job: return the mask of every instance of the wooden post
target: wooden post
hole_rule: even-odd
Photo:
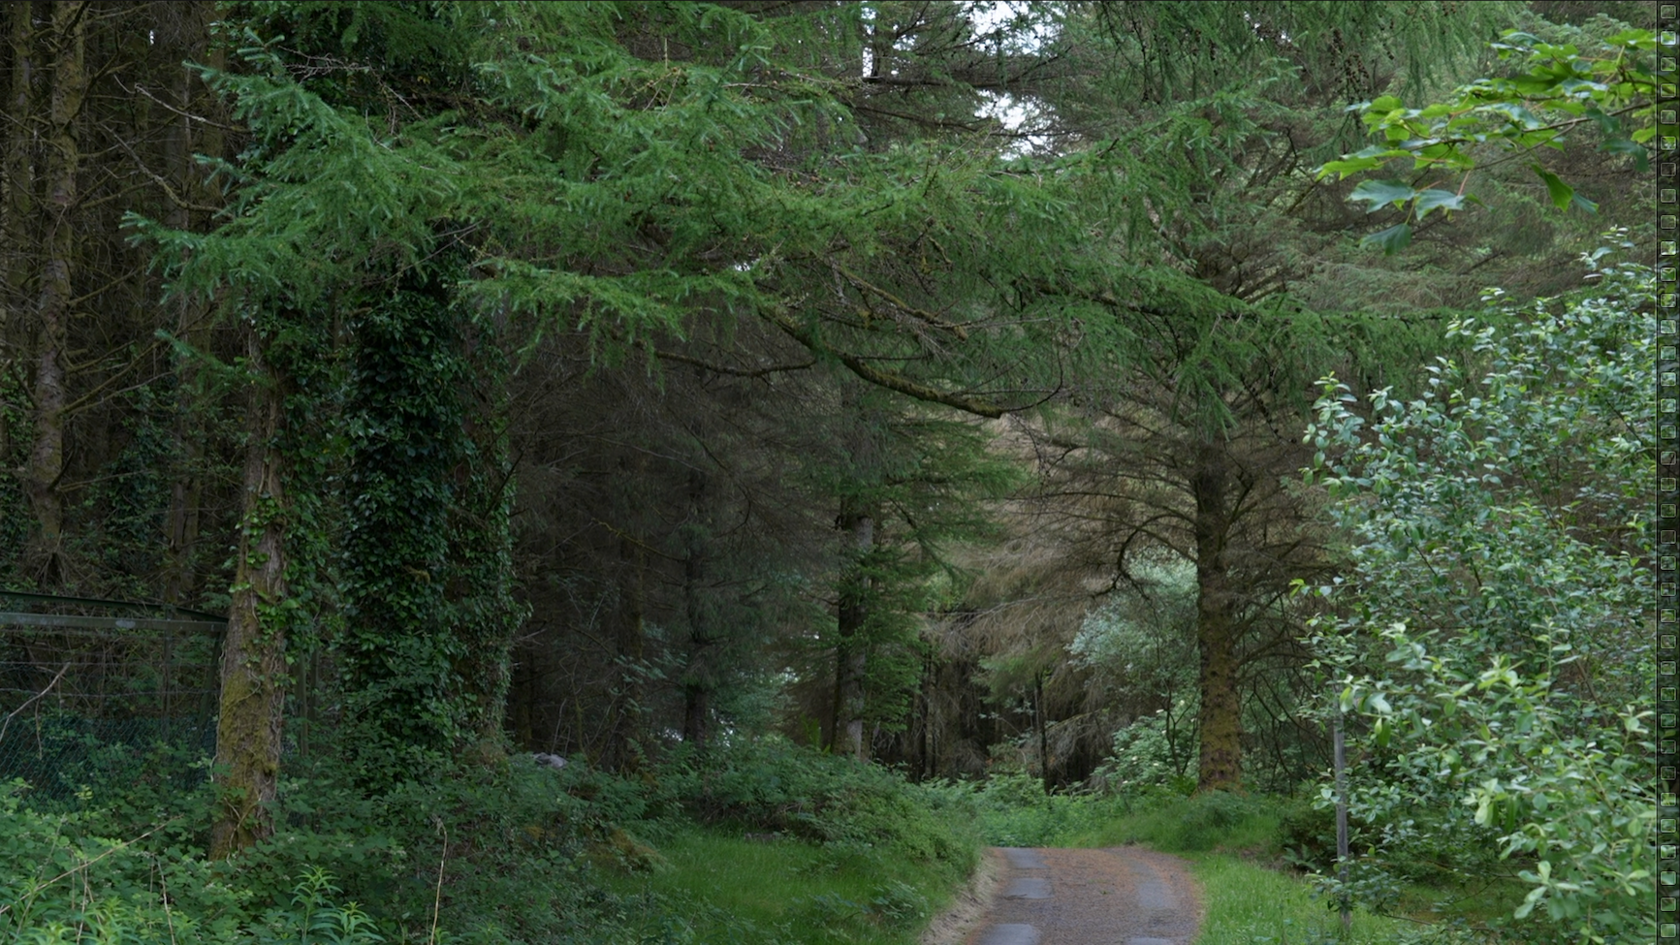
[[[1338,878],[1345,888],[1340,895],[1340,917],[1344,938],[1349,934],[1351,927],[1350,901],[1345,890],[1348,874],[1349,845],[1348,824],[1348,807],[1346,783],[1344,738],[1340,700],[1338,696],[1333,732],[1334,762],[1337,800],[1336,819]]]

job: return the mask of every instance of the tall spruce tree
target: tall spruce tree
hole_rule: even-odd
[[[1194,563],[1198,581],[1200,790],[1230,789],[1241,784],[1240,656],[1245,638],[1299,569],[1313,566],[1299,502],[1277,486],[1300,465],[1291,448],[1316,375],[1353,332],[1290,297],[1314,276],[1314,250],[1337,239],[1347,217],[1334,196],[1318,187],[1312,171],[1351,138],[1343,107],[1397,83],[1423,87],[1432,78],[1426,66],[1449,67],[1473,54],[1509,9],[1492,4],[1470,12],[1449,4],[1127,3],[1071,11],[1063,24],[1096,62],[1089,90],[1043,101],[1067,142],[1105,141],[1131,152],[1130,174],[1151,184],[1114,238],[1113,250],[1134,274],[1123,294],[1096,298],[1136,339],[1133,359],[1113,378],[1091,378],[1083,397],[1117,429],[1108,451],[1097,435],[1071,446],[1096,449],[1119,483],[1114,560],[1124,576],[1130,555],[1175,551]],[[1362,301],[1339,297],[1331,306],[1357,318]],[[1155,447],[1132,453],[1130,444],[1141,437]]]

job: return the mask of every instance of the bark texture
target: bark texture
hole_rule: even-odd
[[[77,179],[80,157],[76,126],[89,85],[85,67],[85,3],[62,0],[52,5],[52,61],[43,173],[47,190],[45,251],[38,290],[37,329],[32,390],[34,405],[32,441],[23,482],[37,525],[31,563],[41,587],[56,587],[63,579],[63,500],[59,488],[65,465],[65,424],[68,399],[66,369],[77,241],[73,218],[78,199]]]
[[[1229,458],[1219,444],[1203,443],[1198,449],[1191,485],[1195,503],[1194,530],[1198,592],[1197,607],[1197,637],[1199,653],[1200,726],[1199,792],[1238,789],[1241,781],[1241,722],[1237,675],[1238,666],[1237,637],[1240,630],[1236,610],[1238,591],[1232,587],[1227,554],[1232,517],[1228,492],[1232,474]]]
[[[251,395],[248,442],[244,468],[243,517],[222,662],[216,761],[222,806],[211,832],[210,856],[222,860],[272,835],[270,806],[276,797],[286,683],[285,634],[275,611],[286,596],[286,549],[282,457],[276,441],[281,428],[283,395],[278,375],[264,359],[262,340],[255,326],[247,326],[247,354],[249,368],[258,376]]]

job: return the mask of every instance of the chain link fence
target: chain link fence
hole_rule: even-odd
[[[131,603],[0,592],[0,784],[20,778],[29,783],[32,803],[68,803],[81,791],[107,784],[149,783],[160,789],[194,787],[208,775],[205,761],[214,751],[220,646],[225,622],[212,615]]]

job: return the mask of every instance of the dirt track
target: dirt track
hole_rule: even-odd
[[[969,900],[923,939],[929,945],[1187,945],[1194,939],[1201,917],[1200,897],[1184,860],[1135,847],[1103,849],[990,848],[976,888]]]

